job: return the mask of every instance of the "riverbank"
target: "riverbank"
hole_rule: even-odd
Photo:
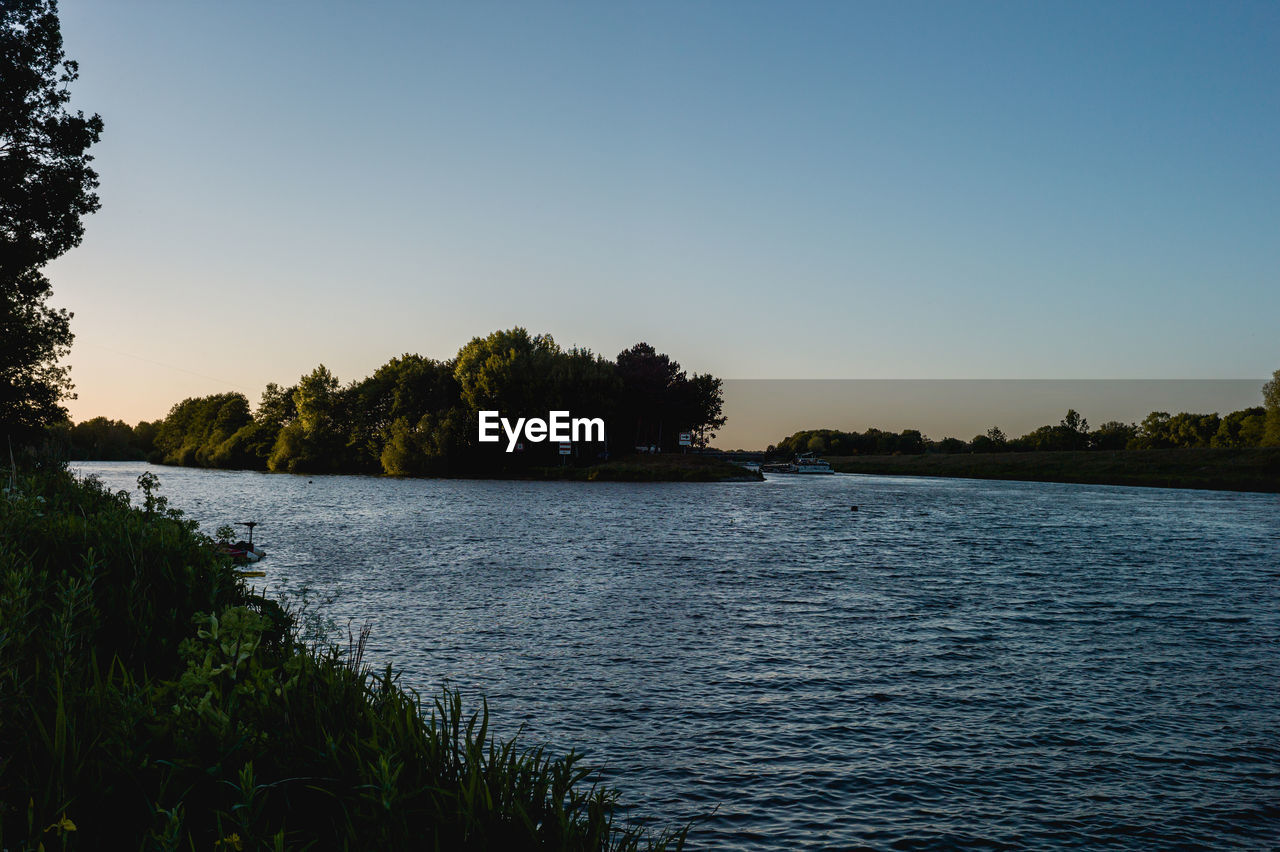
[[[1192,449],[1064,452],[931,454],[912,455],[827,457],[834,470],[844,473],[875,474],[1056,482],[1280,493],[1280,448],[1250,448],[1242,449]]]
[[[552,480],[646,482],[740,482],[763,481],[761,473],[719,459],[693,454],[660,454],[656,455],[638,455],[587,467],[544,467],[532,469],[530,478]]]

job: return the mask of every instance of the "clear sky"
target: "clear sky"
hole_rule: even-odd
[[[82,66],[73,104],[103,116],[107,127],[96,153],[103,209],[88,219],[85,244],[49,267],[57,304],[74,310],[74,418],[156,419],[183,397],[241,389],[255,402],[265,382],[290,383],[322,361],[345,382],[408,350],[447,359],[472,336],[519,324],[610,356],[643,339],[694,369],[733,379],[1264,378],[1280,365],[1280,4],[1273,2],[618,2],[153,2],[61,0],[67,54]]]

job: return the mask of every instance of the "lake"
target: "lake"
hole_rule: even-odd
[[[498,736],[583,751],[639,818],[670,824],[698,817],[689,846],[724,850],[879,849],[1260,848],[1280,842],[1280,498],[1274,495],[1033,483],[853,476],[775,477],[763,483],[657,484],[418,480],[204,471],[129,463],[75,463],[113,489],[131,490],[143,469],[158,473],[162,494],[210,533],[224,522],[257,520],[269,592],[305,602],[305,619],[345,645],[348,633],[371,625],[368,662],[394,661],[404,682],[430,699],[446,682],[474,701],[486,696]]]

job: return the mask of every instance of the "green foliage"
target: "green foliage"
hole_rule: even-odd
[[[247,469],[266,470],[268,460],[282,430],[296,419],[297,411],[293,396],[296,387],[282,388],[274,383],[269,383],[263,392],[260,403],[254,414],[252,421],[242,426],[229,438],[217,446],[209,455],[211,466],[235,469]]]
[[[231,467],[230,462],[236,458],[234,438],[244,427],[253,422],[249,409],[248,401],[243,394],[233,392],[183,400],[174,406],[156,431],[152,459],[164,464],[211,467]]]
[[[679,364],[642,343],[620,355],[618,364],[582,348],[561,349],[551,337],[516,328],[471,339],[451,362],[442,362],[407,353],[384,364],[371,376],[345,386],[322,364],[290,388],[268,385],[252,417],[242,394],[224,394],[184,400],[155,428],[150,460],[160,463],[301,473],[384,473],[398,476],[524,474],[536,467],[561,463],[552,442],[529,443],[521,454],[507,454],[501,444],[480,445],[477,440],[477,410],[498,410],[507,418],[545,417],[550,409],[605,420],[608,433],[604,442],[579,441],[572,462],[588,465],[607,455],[627,455],[638,441],[676,451],[679,432],[692,431],[694,446],[705,446],[725,422],[721,380],[706,373],[686,377]]]
[[[1262,446],[1265,427],[1265,409],[1261,406],[1233,412],[1222,418],[1218,429],[1211,441],[1211,446],[1218,448],[1237,448]]]
[[[144,460],[151,449],[148,434],[155,435],[153,430],[149,433],[146,428],[151,424],[140,423],[141,434],[127,423],[102,417],[97,417],[74,425],[65,422],[54,426],[49,432],[67,458],[81,460]]]
[[[770,448],[771,455],[790,455],[803,452],[818,452],[833,456],[917,454],[927,445],[931,452],[950,454],[968,452],[984,454],[1009,450],[1020,452],[1061,452],[1087,450],[1105,451],[1203,448],[1238,449],[1271,445],[1280,446],[1280,370],[1263,388],[1264,406],[1240,410],[1221,417],[1217,414],[1152,412],[1138,425],[1110,421],[1090,432],[1087,420],[1071,408],[1057,425],[1043,425],[1010,442],[1002,430],[994,426],[984,435],[975,436],[968,444],[950,437],[938,442],[921,442],[921,449],[913,448],[921,435],[913,430],[905,430],[901,436],[872,429],[860,434],[835,430],[809,430],[796,433]],[[1273,439],[1269,437],[1273,422],[1278,430]],[[908,436],[912,438],[911,449],[905,448]]]
[[[393,434],[394,423],[419,424],[426,417],[431,424],[443,413],[459,405],[459,390],[452,365],[407,353],[382,366],[371,376],[355,384],[346,391],[345,403],[351,422],[347,444],[350,461],[349,469],[371,473],[384,472],[395,475],[425,474],[431,467],[424,458],[409,459],[402,454],[413,444]],[[394,443],[391,468],[383,461],[386,449]]]
[[[296,423],[306,433],[312,435],[331,434],[337,431],[339,388],[339,381],[322,363],[309,374],[302,377],[293,395],[297,413]]]
[[[925,452],[925,440],[918,430],[905,430],[901,434],[873,428],[861,433],[827,429],[800,431],[786,438],[770,449],[770,455],[788,457],[807,452],[819,452],[834,456],[873,454],[915,454]]]
[[[140,421],[133,429],[132,445],[147,458],[153,451],[156,436],[163,421],[157,420],[152,422]]]
[[[1273,376],[1262,388],[1265,413],[1264,433],[1262,439],[1262,444],[1266,446],[1280,446],[1280,370],[1273,372]]]
[[[1138,427],[1133,424],[1127,424],[1117,421],[1106,421],[1089,435],[1089,447],[1093,449],[1115,451],[1124,450],[1137,435]]]
[[[546,411],[551,396],[548,392],[552,365],[561,350],[550,335],[530,336],[525,329],[519,327],[508,330],[497,331],[484,338],[475,337],[458,352],[454,373],[459,385],[461,402],[472,410],[501,409],[507,417],[535,416]]]
[[[1159,449],[1209,447],[1222,424],[1217,414],[1203,414],[1181,413],[1174,415],[1158,411],[1148,415],[1140,425],[1136,435],[1128,444],[1129,449]]]
[[[1127,447],[1131,449],[1164,449],[1172,447],[1169,422],[1171,418],[1169,412],[1159,411],[1153,411],[1139,424],[1137,434]]]
[[[1008,440],[1003,430],[997,426],[993,426],[984,434],[976,436],[970,441],[970,450],[975,453],[987,453],[1002,452],[1008,450]]]
[[[255,422],[265,428],[274,428],[275,432],[291,422],[297,417],[297,409],[295,401],[296,386],[283,388],[274,383],[268,383],[263,392],[255,417]]]
[[[1011,443],[1012,448],[1019,451],[1067,451],[1088,449],[1089,443],[1088,421],[1073,409],[1069,409],[1057,426],[1048,425],[1040,427]]]
[[[1208,447],[1220,427],[1220,418],[1216,413],[1208,414],[1196,414],[1183,412],[1173,416],[1169,421],[1170,437],[1174,446],[1183,448],[1198,447]]]
[[[425,473],[423,462],[426,456],[424,435],[422,431],[411,426],[406,418],[400,417],[392,423],[387,440],[380,455],[380,461],[383,469],[387,474],[395,476],[411,476]]]
[[[421,473],[427,475],[444,475],[456,472],[466,472],[475,468],[469,463],[474,454],[474,430],[475,414],[460,407],[453,407],[438,415],[427,414],[416,424],[420,437],[418,445],[421,455],[417,462]]]
[[[472,419],[461,409],[451,408],[438,418],[429,413],[422,416],[412,427],[405,418],[397,418],[389,431],[389,436],[380,456],[383,471],[389,475],[404,476],[446,475],[453,470],[466,470],[465,463],[471,452],[469,427]]]
[[[267,461],[268,470],[281,472],[339,472],[346,469],[345,458],[346,437],[349,431],[348,410],[337,378],[322,364],[302,377],[292,395],[296,416],[281,428]]]
[[[1088,448],[1088,437],[1089,429],[1087,420],[1073,409],[1069,409],[1060,422],[1059,428],[1069,450],[1079,450]]]
[[[56,5],[52,0],[9,0],[0,6],[0,352],[0,434],[25,442],[36,438],[41,427],[66,419],[60,400],[73,397],[68,369],[56,363],[69,352],[72,339],[69,311],[48,306],[51,285],[40,269],[81,242],[83,231],[81,217],[98,210],[97,178],[86,150],[100,138],[102,119],[68,112],[69,86],[79,77],[76,63],[65,58]]]
[[[303,646],[288,612],[247,590],[227,560],[178,513],[167,508],[152,475],[139,478],[145,509],[130,508],[128,497],[55,471],[21,477],[17,490],[0,499],[0,845],[12,850],[64,849],[529,849],[616,850],[681,848],[684,833],[650,836],[619,823],[616,792],[598,787],[574,754],[558,759],[491,735],[487,708],[467,713],[458,694],[446,692],[427,705],[399,685],[394,671],[370,672],[361,662],[362,647]]]
[[[940,441],[931,443],[928,451],[946,454],[952,454],[968,452],[969,448],[965,442],[953,437],[947,437]]]
[[[990,453],[999,451],[997,446],[985,433],[974,437],[969,443],[970,451],[976,453]]]

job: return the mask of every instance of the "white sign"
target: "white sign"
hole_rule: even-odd
[[[549,412],[549,419],[533,418],[518,418],[514,425],[497,411],[481,410],[478,419],[478,438],[480,442],[499,442],[504,431],[508,439],[507,452],[515,451],[518,443],[528,442],[537,443],[544,441],[605,441],[605,424],[602,418],[572,418],[568,411],[558,410]]]
[[[679,445],[684,446],[692,446],[692,436],[691,432],[681,432],[679,435]]]
[[[559,445],[559,455],[571,455],[571,443],[567,442],[561,442]]]

